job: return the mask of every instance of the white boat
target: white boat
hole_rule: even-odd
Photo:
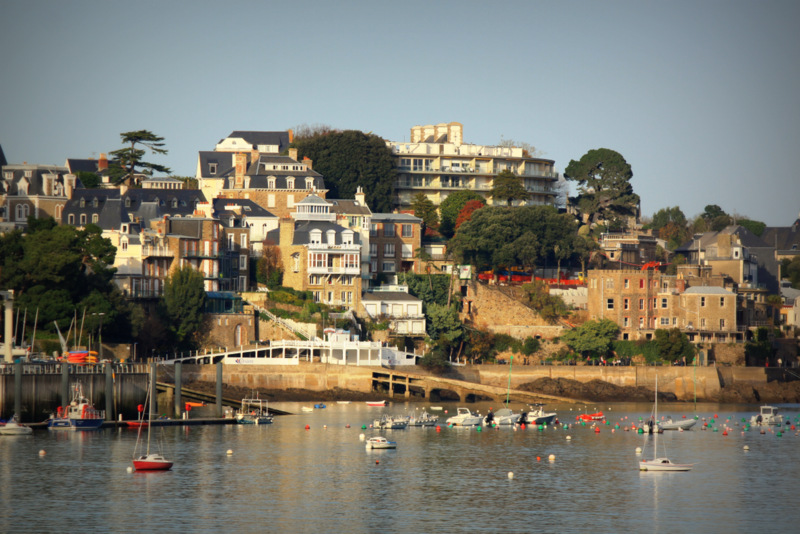
[[[350,401],[337,401],[337,404],[349,404],[352,402]]]
[[[366,445],[366,449],[396,449],[397,443],[392,441],[387,440],[385,437],[379,436],[375,436],[377,437],[372,437],[367,440]]]
[[[472,412],[466,407],[458,407],[456,415],[451,417],[446,420],[446,424],[449,426],[480,426],[483,422],[483,416]]]
[[[544,404],[540,403],[535,404],[531,404],[529,412],[525,412],[522,422],[533,425],[549,425],[554,423],[557,414],[554,412],[544,412]]]
[[[314,408],[306,406],[304,406],[300,409],[304,412],[313,412],[314,410]]]
[[[407,417],[401,418],[396,418],[385,414],[380,418],[374,420],[373,424],[373,428],[390,429],[404,429],[408,426],[409,422]]]
[[[495,412],[490,411],[484,419],[484,425],[489,426],[493,424],[498,425],[514,425],[518,423],[522,417],[522,413],[514,413],[510,408],[503,408]]]
[[[656,457],[657,453],[658,431],[653,432],[653,459],[649,460],[643,459],[639,461],[639,469],[642,471],[665,472],[669,471],[676,472],[688,471],[692,469],[693,464],[681,464],[673,463],[668,457]],[[655,389],[655,396],[653,420],[657,420],[657,391],[658,381],[656,376]]]
[[[659,421],[656,423],[659,429],[663,431],[668,430],[689,430],[694,427],[697,421],[693,418],[684,419],[676,421],[673,421],[672,418],[669,418],[665,421]]]
[[[259,398],[257,391],[254,398],[243,398],[240,412],[236,414],[235,419],[240,424],[271,424],[273,421],[273,416],[269,413],[268,402]]]
[[[148,389],[140,423],[144,423],[145,411],[147,414],[147,424],[141,424],[138,429],[137,440],[134,449],[133,466],[135,471],[166,471],[171,469],[173,462],[166,459],[160,449],[161,445],[160,439],[155,445],[152,453],[151,448],[152,409],[151,405],[153,401],[152,388],[152,382],[148,375]],[[145,428],[147,432],[146,447],[143,442],[142,433]]]
[[[19,424],[16,414],[3,426],[0,426],[0,435],[29,435],[33,433],[32,428],[25,426]]]
[[[783,417],[778,412],[778,408],[771,406],[765,405],[760,407],[760,413],[751,417],[751,425],[756,426],[762,426],[779,425],[783,424]]]
[[[438,422],[438,416],[432,415],[425,411],[424,410],[421,414],[417,415],[415,414],[410,416],[408,420],[408,426],[420,427],[435,426]]]

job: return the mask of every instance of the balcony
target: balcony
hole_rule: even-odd
[[[142,258],[153,257],[173,257],[174,255],[168,247],[160,246],[154,246],[146,245],[142,247]]]
[[[361,276],[361,270],[359,266],[351,267],[329,266],[311,267],[310,265],[307,269],[308,274],[317,274],[322,275],[329,274],[350,275],[357,276]]]
[[[309,252],[329,252],[333,251],[350,252],[356,252],[361,250],[361,244],[345,244],[339,245],[324,243],[310,243],[307,245]]]

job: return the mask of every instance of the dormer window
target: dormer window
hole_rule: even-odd
[[[294,177],[291,177],[287,178],[287,189],[295,189],[295,181]]]
[[[125,207],[127,208],[131,207],[132,202],[131,201],[130,197],[126,197],[125,202]]]
[[[178,207],[178,201],[177,199],[173,199],[171,203],[171,207],[174,209]]]
[[[309,240],[311,244],[321,244],[321,230],[312,230],[309,236]]]
[[[353,232],[347,231],[342,233],[342,243],[345,245],[352,245],[353,243]]]
[[[211,175],[215,175],[217,172],[217,163],[209,163],[209,174]]]
[[[336,243],[336,234],[335,230],[328,230],[326,233],[327,241],[328,245],[335,245]]]
[[[305,180],[306,184],[306,189],[310,190],[313,189],[314,185],[314,181],[313,178],[309,177],[308,176]]]
[[[80,208],[85,208],[85,205],[86,203],[84,198],[81,198],[80,201],[79,206],[80,204]]]
[[[92,201],[92,206],[93,208],[97,208],[99,206],[99,202],[97,198],[95,196]]]
[[[274,176],[270,176],[269,178],[268,176],[268,188],[271,189],[275,189],[276,178]]]

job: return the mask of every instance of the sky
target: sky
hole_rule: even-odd
[[[170,167],[174,175],[195,176],[198,152],[209,150],[234,130],[282,131],[304,125],[368,131],[391,141],[408,141],[413,125],[462,122],[465,142],[493,146],[506,139],[535,146],[541,157],[554,160],[558,172],[593,148],[610,148],[622,154],[633,168],[632,189],[641,197],[642,215],[650,216],[661,208],[679,206],[690,219],[714,203],[727,212],[775,226],[790,226],[800,214],[800,178],[795,162],[800,144],[800,1],[737,1],[445,1],[223,1],[0,0],[0,144],[9,163],[64,164],[67,158],[89,158],[121,148],[120,133],[145,129],[165,138],[168,155],[147,155],[146,160]]]

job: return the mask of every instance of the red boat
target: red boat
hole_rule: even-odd
[[[378,407],[382,407],[386,405],[386,401],[384,400],[380,400],[382,401],[368,401],[365,403],[369,406]]]
[[[576,420],[583,421],[587,422],[597,420],[601,420],[604,418],[604,414],[602,412],[598,412],[593,414],[581,414],[576,417]]]
[[[133,460],[133,464],[136,471],[165,471],[171,469],[173,462],[167,460],[160,454],[149,454],[140,457]]]
[[[144,421],[127,421],[126,423],[128,428],[139,428],[146,427],[148,426],[148,422]]]

